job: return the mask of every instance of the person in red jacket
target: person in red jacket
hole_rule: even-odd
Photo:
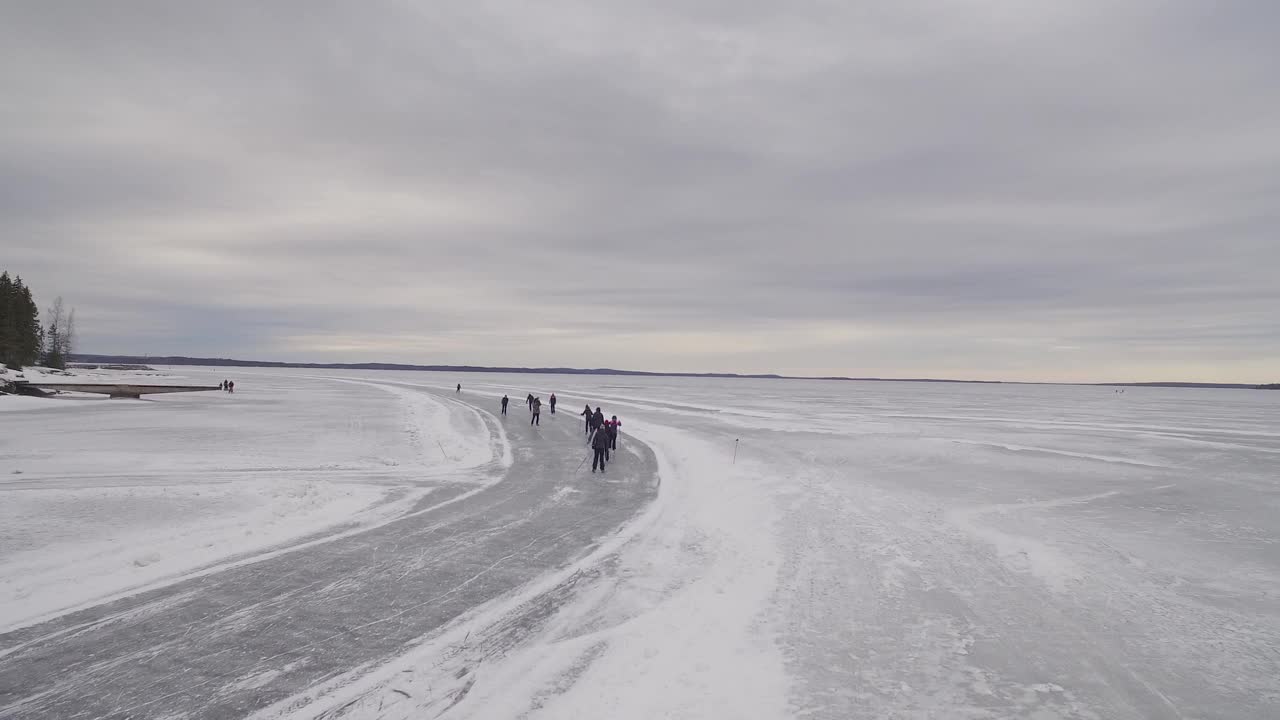
[[[617,450],[617,440],[621,423],[615,414],[606,424],[608,425],[610,432],[610,450]]]

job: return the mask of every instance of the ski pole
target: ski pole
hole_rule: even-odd
[[[739,439],[735,439],[735,445],[732,464],[736,464],[736,456],[738,448]]]
[[[575,470],[575,474],[584,465],[587,458],[584,455],[584,457],[577,468]]]

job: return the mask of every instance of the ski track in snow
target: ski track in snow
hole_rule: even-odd
[[[210,568],[68,614],[0,638],[8,656],[0,659],[0,717],[241,715],[353,667],[374,667],[409,646],[422,632],[449,622],[457,613],[519,588],[587,551],[640,508],[653,491],[653,466],[642,445],[621,449],[610,480],[560,492],[582,453],[577,423],[529,428],[514,417],[505,423],[457,398],[434,398],[402,383],[362,382],[358,386],[405,401],[406,441],[413,452],[456,463],[448,499],[402,513],[386,522],[323,535],[303,543]],[[439,433],[441,421],[462,428],[461,439]],[[522,437],[517,448],[508,437],[509,430]],[[62,666],[53,676],[35,669]],[[482,453],[467,445],[478,437]],[[442,415],[428,405],[452,408]]]
[[[1255,718],[1280,716],[1280,485],[1271,456],[1280,451],[1280,416],[1267,393],[1136,388],[1122,395],[1098,388],[543,376],[467,375],[458,397],[454,377],[431,373],[253,372],[266,382],[361,387],[398,398],[409,454],[471,467],[472,480],[453,478],[449,503],[408,512],[432,544],[396,545],[385,559],[396,584],[446,573],[380,612],[366,606],[341,613],[340,631],[319,634],[281,614],[289,605],[265,598],[229,609],[204,633],[193,623],[162,652],[216,647],[226,672],[213,677],[220,716],[270,718],[788,718]],[[493,471],[538,466],[553,443],[581,442],[579,408],[586,401],[624,419],[622,449],[634,469],[650,450],[661,481],[655,500],[645,500],[641,476],[618,474],[584,483],[574,472],[577,453],[520,478],[493,485]],[[198,586],[177,585],[177,592],[55,629],[9,652],[132,624],[161,623],[205,598]],[[325,615],[381,586],[377,574],[326,571],[322,562],[304,587],[327,601],[305,606]],[[560,396],[559,416],[543,413],[543,431],[527,429],[527,416],[515,402],[505,426],[520,437],[484,431],[503,391],[518,400],[531,384],[536,394]],[[310,639],[252,659],[226,637],[286,625]],[[215,716],[176,700],[186,687],[114,707],[140,717]],[[98,684],[37,689],[0,713],[56,706],[59,692],[93,693]],[[289,553],[310,563],[347,550],[365,531]],[[484,447],[426,441],[445,416]],[[91,667],[104,678],[156,655],[142,647]],[[480,563],[429,564],[472,547],[488,547]],[[488,488],[525,491],[516,504],[487,505]],[[350,643],[359,632],[381,638],[376,653]],[[442,602],[454,609],[428,622],[419,618]],[[377,482],[394,484],[401,474],[384,470]]]

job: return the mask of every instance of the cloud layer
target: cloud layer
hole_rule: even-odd
[[[941,3],[573,2],[174,3],[159,1],[89,6],[70,2],[14,3],[0,11],[0,265],[78,307],[83,351],[232,356],[290,360],[602,366],[638,369],[1070,380],[1276,381],[1280,352],[1280,53],[1273,48],[1280,7],[1268,2],[1033,3],[998,0]]]

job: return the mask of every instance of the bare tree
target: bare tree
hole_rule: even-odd
[[[75,320],[75,310],[73,307],[68,314],[62,336],[63,348],[63,355],[65,359],[69,359],[74,352],[76,339]]]
[[[68,314],[64,307],[63,300],[59,295],[47,312],[47,325],[44,335],[44,346],[43,365],[64,370],[67,359],[71,352],[74,339],[74,309]]]

